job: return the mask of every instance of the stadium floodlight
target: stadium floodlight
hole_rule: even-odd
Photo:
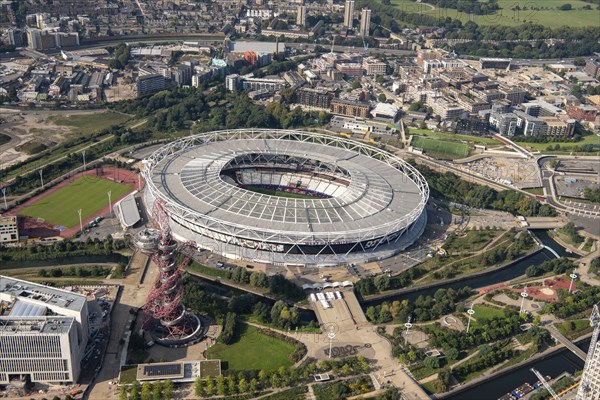
[[[468,319],[468,323],[467,327],[466,332],[469,333],[471,320],[473,315],[475,314],[475,310],[473,309],[474,305],[472,303],[471,306],[467,311],[468,315],[469,315]]]
[[[410,328],[412,327],[412,323],[410,322],[411,320],[410,315],[408,318],[408,322],[403,325],[406,327],[405,342],[405,346],[407,343],[408,337]]]
[[[41,169],[40,168],[39,172],[41,184],[41,189],[45,188],[44,187],[43,174],[43,170]]]
[[[79,218],[80,225],[80,229],[81,233],[83,233],[82,216],[82,210],[81,208],[77,210]]]
[[[332,344],[335,337],[334,328],[335,327],[331,326],[330,331],[327,335],[328,338],[330,343],[329,350],[329,358],[332,358]]]
[[[525,312],[525,302],[524,304],[525,299],[529,296],[527,292],[527,286],[526,284],[522,293],[520,294],[522,298],[520,310],[519,314]]]
[[[107,193],[108,197],[109,213],[109,215],[112,215],[112,209],[111,196],[111,192],[110,189]]]
[[[576,273],[576,269],[574,269],[572,274],[570,274],[571,280],[569,288],[569,293],[571,293],[573,288],[574,280],[578,278],[578,275]]]
[[[83,160],[84,170],[87,170],[85,155],[85,150],[86,149],[82,150],[82,154]]]
[[[6,210],[8,209],[7,205],[6,196],[6,187],[3,187],[2,190],[3,197],[4,203],[4,209]]]

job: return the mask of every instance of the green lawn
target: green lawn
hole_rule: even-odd
[[[562,26],[577,27],[598,26],[598,12],[595,4],[587,3],[577,0],[570,1],[560,0],[544,0],[538,3],[519,3],[512,0],[498,0],[498,4],[502,9],[495,14],[487,15],[476,15],[472,16],[466,13],[460,13],[456,9],[442,8],[433,9],[430,5],[422,3],[416,3],[410,0],[390,0],[393,5],[409,13],[419,13],[444,18],[449,17],[460,20],[464,23],[472,19],[477,25],[493,25],[516,26],[526,23],[534,23],[554,28]],[[566,3],[571,4],[573,9],[569,11],[561,11],[556,8]],[[518,12],[510,10],[517,5],[522,9]],[[592,10],[581,10],[585,5],[591,5]],[[540,10],[532,10],[536,7]]]
[[[544,196],[544,192],[543,188],[539,187],[541,188],[532,188],[524,189],[525,191],[530,193],[536,195]]]
[[[282,340],[261,334],[254,326],[244,324],[239,327],[239,339],[231,345],[227,345],[220,343],[216,344],[208,350],[208,359],[220,359],[224,362],[228,363],[227,368],[231,370],[259,370],[272,371],[282,367],[290,367],[292,363],[288,356],[294,351],[294,346]]]
[[[64,226],[68,228],[72,227],[79,223],[78,209],[82,208],[82,219],[85,219],[108,205],[108,197],[107,192],[111,190],[111,198],[113,201],[130,191],[130,186],[91,176],[83,176],[46,197],[24,209],[20,214],[36,218],[42,218],[46,221],[56,225]]]
[[[131,118],[126,115],[112,111],[102,112],[104,113],[86,114],[64,115],[55,115],[48,118],[49,121],[57,125],[62,125],[74,128],[79,133],[84,135],[97,132],[110,127],[121,124],[129,120]]]
[[[248,185],[244,188],[253,192],[274,196],[280,197],[300,199],[314,199],[315,197],[313,196],[283,191],[261,187]]]
[[[490,319],[494,317],[500,317],[504,315],[502,309],[485,305],[477,304],[473,308],[475,312],[473,318],[477,320],[486,319]]]
[[[462,141],[471,142],[490,145],[500,145],[501,143],[496,140],[492,138],[475,136],[456,134],[452,133],[441,132],[437,132],[426,129],[419,129],[410,127],[409,130],[409,134],[416,134],[429,137],[434,139],[449,140]]]
[[[559,143],[563,151],[569,151],[569,148],[573,148],[575,146],[581,146],[587,144],[591,144],[600,145],[600,136],[592,135],[583,136],[583,140],[576,142],[566,142],[538,143],[516,142],[520,145],[524,147],[530,147],[535,150],[538,150],[542,152],[547,152],[546,149],[550,146],[555,146]]]
[[[424,149],[426,153],[433,153],[437,155],[446,156],[453,158],[459,158],[468,156],[469,152],[469,148],[468,144],[459,142],[447,141],[436,139],[432,139],[418,136],[414,136],[411,143],[412,146]]]

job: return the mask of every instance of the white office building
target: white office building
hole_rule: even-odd
[[[81,371],[81,360],[88,341],[88,309],[86,296],[4,276],[0,276],[0,300],[3,312],[0,316],[0,384],[7,384],[13,381],[23,381],[56,383],[77,382]]]

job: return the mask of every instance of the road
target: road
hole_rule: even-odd
[[[87,399],[108,399],[115,398],[113,385],[108,382],[115,381],[119,374],[124,346],[121,340],[128,329],[133,318],[129,309],[137,309],[144,304],[154,281],[156,268],[149,264],[143,283],[139,284],[148,260],[146,256],[136,251],[131,262],[127,275],[124,280],[122,294],[114,306],[111,318],[111,329],[109,342],[102,366],[96,379],[89,389]]]

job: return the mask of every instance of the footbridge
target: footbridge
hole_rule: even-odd
[[[585,352],[578,347],[572,342],[559,332],[553,325],[549,325],[547,328],[551,334],[553,338],[561,343],[577,356],[585,362],[587,357]]]

